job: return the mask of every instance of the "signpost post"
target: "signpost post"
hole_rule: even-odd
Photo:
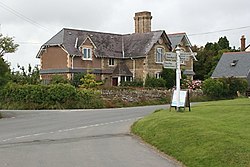
[[[176,58],[177,56],[176,61],[177,66],[176,71],[176,83],[177,99],[177,103],[176,110],[179,111],[180,107],[180,78],[181,74],[180,63],[180,57],[181,49],[178,45],[175,50],[176,50]]]

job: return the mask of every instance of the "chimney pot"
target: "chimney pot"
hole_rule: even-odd
[[[243,34],[240,40],[241,40],[241,46],[240,50],[243,51],[245,51],[246,45],[246,39],[244,35]]]

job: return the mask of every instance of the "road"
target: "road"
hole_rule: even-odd
[[[133,122],[157,109],[168,107],[166,106],[150,106],[146,107],[141,107],[114,109],[78,110],[44,111],[0,111],[4,114],[11,118],[0,119],[0,166],[3,167],[7,166],[12,167],[171,167],[178,166],[174,161],[161,155],[134,137],[128,132]]]

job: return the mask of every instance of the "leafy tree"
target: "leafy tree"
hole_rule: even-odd
[[[0,87],[4,85],[8,82],[8,75],[10,71],[9,68],[8,64],[4,61],[2,57],[0,57]]]
[[[198,61],[194,62],[194,69],[196,73],[196,74],[194,77],[194,79],[199,80],[204,80],[210,77],[212,74],[217,64],[221,57],[224,52],[233,51],[235,51],[235,49],[233,50],[232,51],[229,45],[229,42],[225,36],[220,38],[219,38],[218,42],[212,43],[208,43],[204,46],[206,47],[199,47],[195,46],[191,49],[193,49],[193,51],[197,52],[197,57]]]
[[[16,51],[19,45],[14,43],[13,37],[7,37],[9,36],[4,37],[1,33],[0,36],[0,57],[2,57],[7,53],[12,53]]]
[[[226,37],[225,35],[224,37],[220,37],[218,42],[219,50],[223,50],[226,49],[227,50],[231,50],[231,47],[229,46],[229,42]]]

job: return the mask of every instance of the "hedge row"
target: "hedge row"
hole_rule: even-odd
[[[0,92],[0,108],[9,109],[51,109],[84,108],[103,108],[103,103],[98,92],[93,90],[77,89],[73,86],[69,84],[65,84],[43,85],[27,85],[7,84]]]

